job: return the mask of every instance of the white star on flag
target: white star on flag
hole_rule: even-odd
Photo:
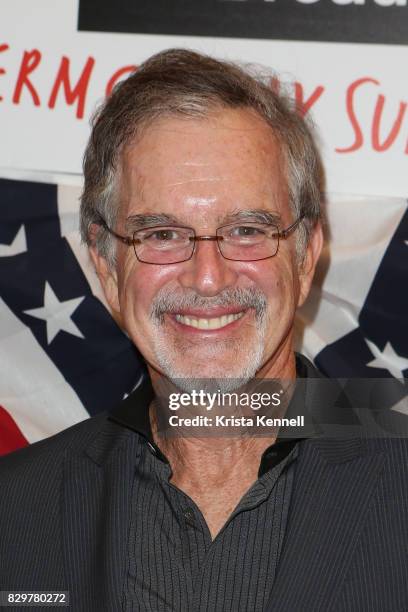
[[[366,342],[375,359],[369,362],[366,366],[377,368],[387,369],[396,379],[403,379],[404,377],[403,371],[408,368],[408,360],[398,355],[393,348],[390,342],[387,342],[382,352],[373,342],[366,339]]]
[[[44,306],[24,311],[26,314],[46,321],[47,339],[49,345],[55,337],[61,330],[81,338],[85,338],[71,318],[72,314],[83,300],[85,296],[64,301],[59,301],[57,297],[48,282],[46,282],[44,293]]]

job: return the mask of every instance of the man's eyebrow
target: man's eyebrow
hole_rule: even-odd
[[[126,231],[130,232],[147,227],[159,225],[182,225],[180,221],[174,216],[163,213],[156,214],[138,214],[130,216],[126,219],[125,223],[125,227]]]
[[[281,221],[281,217],[277,212],[273,212],[266,209],[242,209],[231,212],[226,215],[218,216],[216,221],[221,225],[242,221],[246,221],[279,225]],[[164,225],[186,225],[175,216],[164,213],[150,214],[138,214],[129,216],[125,222],[125,231],[130,232],[149,227]]]
[[[279,213],[270,211],[265,209],[245,209],[241,210],[238,210],[218,218],[218,222],[225,224],[233,223],[239,221],[246,221],[279,225],[281,221],[281,217]]]

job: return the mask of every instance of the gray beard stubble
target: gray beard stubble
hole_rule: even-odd
[[[164,374],[180,388],[187,392],[207,384],[214,385],[223,392],[230,392],[254,377],[261,364],[266,329],[267,299],[264,293],[259,289],[240,288],[226,289],[217,295],[212,297],[201,296],[192,291],[177,292],[168,288],[159,291],[152,303],[150,314],[151,319],[157,330],[157,334],[155,338],[155,351],[158,362]],[[177,370],[169,352],[170,347],[163,336],[162,326],[164,322],[164,315],[178,313],[182,310],[191,308],[204,309],[220,307],[236,307],[241,310],[254,309],[255,315],[255,323],[257,336],[255,346],[249,347],[248,357],[239,372],[235,371],[232,363],[230,374],[224,377],[222,372],[214,379],[206,383],[197,377],[197,372],[186,373]],[[216,356],[217,348],[214,344],[208,346],[210,360],[212,352]],[[236,351],[242,351],[243,347],[237,345],[237,339],[231,339]],[[181,343],[177,348],[183,350]]]

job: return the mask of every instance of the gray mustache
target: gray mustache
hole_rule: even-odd
[[[201,308],[203,309],[222,306],[227,307],[231,306],[246,309],[253,308],[257,318],[262,318],[266,312],[267,304],[267,300],[265,294],[259,289],[236,288],[234,289],[227,289],[215,296],[209,297],[205,297],[191,291],[177,293],[173,290],[163,290],[158,293],[152,303],[150,314],[151,318],[162,323],[164,313],[176,313],[183,309],[192,308]]]

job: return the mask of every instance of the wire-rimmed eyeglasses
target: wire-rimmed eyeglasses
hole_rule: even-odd
[[[99,220],[98,224],[123,243],[129,246],[133,246],[136,258],[143,263],[158,265],[174,264],[187,261],[193,257],[196,243],[200,241],[216,241],[220,253],[225,259],[235,261],[257,261],[274,257],[278,253],[280,239],[285,239],[296,229],[304,217],[304,215],[299,216],[291,225],[283,230],[272,224],[247,221],[234,222],[217,228],[215,235],[209,235],[197,236],[193,228],[174,224],[147,227],[134,231],[132,237],[120,235],[110,228],[99,213]]]

